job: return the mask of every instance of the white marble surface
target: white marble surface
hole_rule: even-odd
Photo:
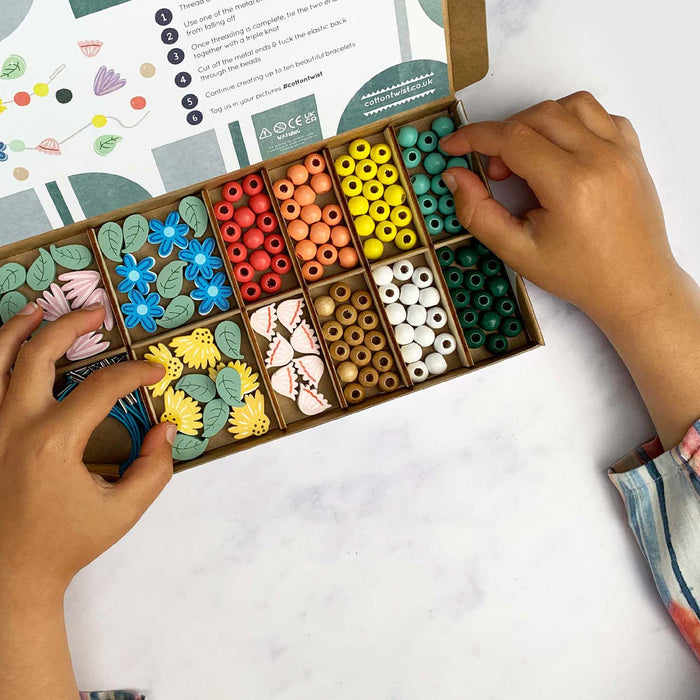
[[[532,295],[548,344],[544,349],[363,414],[179,475],[132,534],[78,577],[68,595],[68,620],[76,670],[81,688],[136,687],[155,700],[240,698],[425,700],[463,698],[688,700],[698,697],[699,668],[668,619],[625,522],[622,506],[603,472],[608,463],[649,435],[652,427],[628,376],[604,338],[579,312],[533,288]],[[487,79],[463,93],[472,118],[499,117],[538,100],[584,87],[595,91],[610,109],[630,116],[637,125],[664,202],[673,248],[696,277],[700,276],[696,207],[691,194],[699,189],[696,86],[697,42],[684,0],[659,3],[600,0],[488,0],[492,67]]]

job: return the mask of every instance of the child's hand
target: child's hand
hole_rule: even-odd
[[[466,228],[520,273],[543,288],[577,305],[595,320],[604,323],[612,312],[618,317],[631,317],[652,307],[674,283],[680,271],[668,246],[663,216],[655,188],[645,164],[637,135],[627,119],[610,115],[589,93],[578,93],[562,100],[543,103],[503,121],[470,124],[442,140],[442,149],[456,156],[474,151],[490,156],[489,177],[503,181],[513,172],[527,180],[542,207],[528,212],[522,220],[511,215],[504,207],[490,198],[484,185],[475,174],[460,168],[448,170],[445,181],[454,191],[459,216]]]
[[[28,601],[33,605],[61,599],[73,575],[122,537],[133,526],[172,476],[171,444],[176,427],[162,424],[149,431],[139,457],[118,484],[111,484],[88,472],[81,459],[91,432],[102,422],[117,400],[140,386],[153,384],[162,377],[163,368],[146,362],[127,362],[95,372],[60,404],[53,398],[55,364],[77,337],[99,328],[105,315],[102,307],[74,312],[45,326],[23,345],[43,320],[41,310],[33,303],[0,328],[0,593],[0,601],[9,594],[11,600]]]

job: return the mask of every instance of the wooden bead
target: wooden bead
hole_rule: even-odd
[[[336,308],[335,314],[336,320],[344,326],[351,326],[357,322],[357,312],[355,308],[349,304],[343,304]]]
[[[363,311],[371,308],[372,304],[372,299],[368,291],[362,290],[358,290],[353,293],[351,297],[351,303],[353,307],[359,311]]]
[[[299,219],[297,219],[289,222],[287,226],[288,233],[293,240],[298,241],[305,240],[309,235],[309,225]]]
[[[341,267],[345,269],[355,268],[360,260],[357,253],[353,247],[349,245],[340,249],[338,255],[338,261]]]
[[[310,240],[307,239],[300,241],[296,244],[295,249],[296,256],[301,260],[306,261],[312,260],[315,258],[317,251],[317,245]]]
[[[342,248],[348,245],[350,242],[351,237],[348,228],[342,225],[332,227],[331,232],[331,242],[338,248]]]
[[[361,403],[365,397],[365,391],[361,384],[353,383],[348,385],[343,389],[344,396],[348,403],[353,405]]]
[[[353,347],[350,352],[350,360],[360,368],[368,365],[372,360],[372,354],[366,345],[358,345],[360,346]]]
[[[283,201],[292,198],[295,189],[293,184],[289,179],[284,178],[275,182],[273,186],[273,191],[278,200]]]
[[[395,363],[393,357],[389,352],[382,350],[374,354],[372,358],[372,364],[378,372],[386,372],[392,369]]]
[[[302,207],[300,211],[299,215],[303,221],[310,225],[321,220],[322,216],[322,210],[316,203],[312,203]]]
[[[306,185],[301,185],[295,189],[294,196],[294,200],[302,207],[313,204],[316,198],[316,194],[310,186]]]
[[[384,349],[386,345],[386,338],[384,334],[375,330],[365,333],[365,345],[373,352],[380,351]]]
[[[322,331],[323,336],[325,340],[329,342],[333,342],[338,340],[342,337],[343,333],[343,329],[341,325],[336,321],[328,321],[323,324]]]
[[[334,300],[329,296],[324,295],[319,297],[314,301],[314,305],[319,317],[327,317],[333,315],[336,306]]]
[[[301,164],[294,164],[287,169],[287,178],[296,186],[302,185],[307,182],[309,175],[309,171]]]
[[[302,276],[306,281],[313,282],[320,280],[323,277],[324,267],[315,260],[311,260],[304,263],[302,267]]]
[[[320,195],[329,192],[332,188],[332,178],[326,173],[319,173],[312,176],[310,183],[313,190]]]
[[[353,382],[357,379],[359,371],[358,367],[351,361],[344,361],[339,364],[337,368],[337,372],[340,379],[343,384],[349,384]]]
[[[350,349],[347,343],[341,340],[339,340],[332,343],[330,347],[330,352],[332,359],[337,362],[341,362],[346,361],[349,357],[350,353]]]
[[[343,339],[351,346],[358,346],[364,343],[365,334],[364,331],[357,325],[353,325],[346,328],[343,335]]]
[[[312,153],[305,158],[304,162],[304,166],[311,175],[314,175],[325,172],[326,168],[326,164],[322,155],[318,153]]]
[[[373,387],[377,385],[379,379],[379,375],[377,371],[372,367],[363,367],[359,372],[359,381],[361,385],[367,388]]]
[[[351,289],[347,284],[343,283],[337,283],[331,287],[329,292],[331,297],[338,303],[345,303],[350,299],[351,295]]]
[[[367,310],[360,313],[357,320],[359,326],[365,331],[369,331],[374,329],[378,326],[379,322],[378,316],[376,312]]]
[[[337,249],[332,244],[326,244],[319,246],[316,258],[322,265],[327,266],[333,265],[337,261],[338,255]]]
[[[384,392],[391,392],[395,390],[399,387],[399,376],[392,372],[387,372],[380,374],[378,385],[380,389]]]

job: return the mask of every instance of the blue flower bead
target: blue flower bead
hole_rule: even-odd
[[[161,299],[158,293],[152,293],[145,297],[138,290],[133,290],[128,294],[129,302],[122,305],[122,310],[125,317],[125,324],[127,328],[134,328],[140,324],[147,333],[156,333],[157,327],[155,319],[161,318],[164,314],[164,310],[160,303]]]
[[[123,259],[123,264],[115,267],[116,274],[124,278],[118,285],[118,291],[125,294],[134,289],[145,295],[149,293],[149,284],[156,281],[156,274],[151,271],[155,263],[154,257],[146,257],[138,263],[132,254],[126,254]]]
[[[210,237],[201,242],[196,239],[191,240],[187,248],[179,252],[179,258],[189,264],[185,269],[185,276],[188,281],[194,281],[198,276],[208,280],[212,278],[215,271],[223,266],[223,262],[221,258],[213,254],[216,246],[215,239]]]
[[[196,289],[191,292],[191,296],[195,301],[200,301],[200,305],[198,311],[200,315],[206,315],[212,310],[215,305],[222,311],[227,311],[230,306],[228,299],[232,296],[232,291],[231,287],[226,285],[226,279],[223,273],[217,273],[211,280],[207,280],[202,277],[195,278]]]
[[[189,225],[180,222],[180,217],[178,212],[171,212],[163,223],[157,219],[152,219],[149,223],[152,233],[149,234],[148,241],[159,246],[158,253],[160,257],[168,257],[171,253],[175,245],[182,250],[188,247],[188,241],[186,236],[189,231]]]

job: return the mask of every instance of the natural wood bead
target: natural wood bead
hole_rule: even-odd
[[[375,329],[379,325],[379,320],[378,316],[376,312],[367,310],[362,312],[358,314],[358,324],[363,330],[367,331]]]
[[[351,302],[354,307],[359,311],[364,311],[371,308],[372,304],[372,300],[370,295],[368,291],[362,290],[358,290],[352,294],[351,298]]]
[[[333,299],[329,296],[324,295],[317,298],[314,302],[314,304],[316,311],[320,317],[328,317],[333,315],[336,305]]]
[[[349,304],[342,304],[336,308],[335,315],[336,319],[344,326],[350,326],[356,323],[357,317],[357,310]]]
[[[325,340],[329,342],[333,342],[338,340],[342,337],[343,333],[343,329],[341,325],[336,321],[328,321],[322,325],[322,333]]]
[[[380,375],[378,384],[380,389],[385,392],[391,392],[397,389],[399,385],[399,376],[392,372],[385,372]]]
[[[337,372],[340,379],[343,384],[350,384],[356,380],[359,372],[358,367],[351,361],[344,361],[338,365]]]
[[[381,351],[385,348],[387,340],[384,334],[375,330],[373,330],[366,333],[365,338],[365,345],[373,352]]]
[[[341,340],[339,340],[332,343],[330,347],[330,352],[332,359],[338,362],[342,362],[348,359],[350,354],[350,348],[348,344]]]
[[[362,386],[369,388],[376,386],[379,380],[379,374],[373,367],[369,366],[361,369],[359,373],[359,381]]]
[[[365,338],[365,333],[359,326],[353,325],[346,328],[343,335],[343,339],[351,346],[358,346],[362,344]]]
[[[372,354],[368,348],[364,345],[359,345],[351,349],[350,356],[351,361],[359,367],[363,367],[369,364],[372,359]]]
[[[384,374],[394,368],[394,360],[391,354],[386,351],[380,351],[372,355],[372,364],[376,370]]]
[[[343,391],[345,398],[349,404],[359,404],[365,399],[365,389],[359,384],[353,383],[347,385]]]
[[[338,303],[346,303],[350,299],[351,295],[351,289],[347,284],[343,283],[337,283],[331,287],[330,292],[330,296]]]

